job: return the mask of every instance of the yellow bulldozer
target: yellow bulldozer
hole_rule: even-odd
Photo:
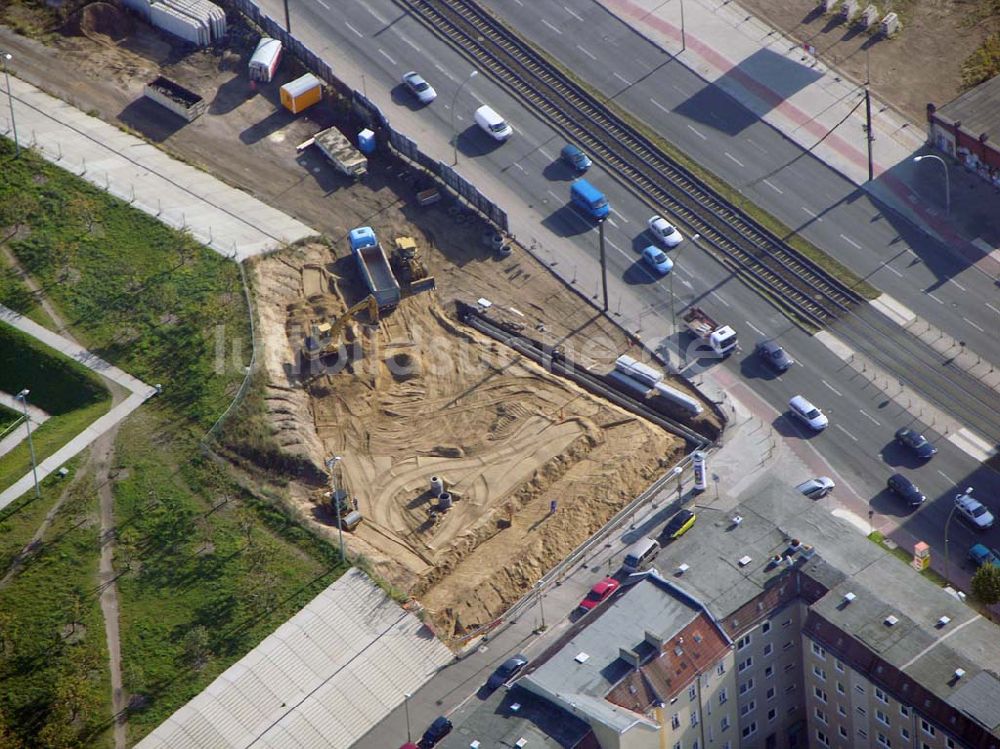
[[[416,294],[435,288],[435,279],[430,275],[426,266],[422,259],[415,239],[408,236],[395,237],[392,255],[392,267],[394,274],[404,287],[408,294]]]
[[[376,325],[379,320],[379,309],[377,301],[374,295],[370,295],[351,307],[343,314],[331,322],[313,323],[311,335],[306,337],[302,355],[310,361],[321,358],[337,351],[341,344],[341,336],[345,327],[361,313],[366,310],[371,323]]]

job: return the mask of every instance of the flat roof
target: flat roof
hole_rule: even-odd
[[[938,108],[938,112],[952,120],[961,122],[963,129],[977,135],[987,133],[993,143],[1000,137],[1000,76],[996,76],[961,94],[950,102]]]

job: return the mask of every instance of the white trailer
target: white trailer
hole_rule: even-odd
[[[282,53],[282,43],[278,40],[262,36],[249,63],[249,79],[264,82],[270,82],[273,78],[281,59]]]
[[[336,127],[332,127],[318,133],[314,137],[314,142],[339,171],[348,176],[356,178],[362,177],[367,171],[367,159]]]

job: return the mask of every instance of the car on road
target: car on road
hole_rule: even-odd
[[[576,146],[571,144],[566,144],[561,150],[560,157],[563,161],[576,171],[580,173],[586,172],[592,164],[591,159],[580,149]]]
[[[912,481],[900,473],[897,473],[890,476],[887,481],[887,487],[892,492],[908,503],[911,507],[915,507],[919,506],[925,502],[926,497]]]
[[[579,607],[588,611],[595,608],[606,600],[620,587],[620,582],[612,578],[608,577],[595,584],[584,598],[580,602]]]
[[[795,362],[776,341],[770,340],[760,340],[755,347],[755,354],[770,368],[780,373],[787,371]]]
[[[662,536],[669,539],[677,539],[683,535],[692,528],[696,521],[697,515],[693,511],[686,509],[682,509],[672,517],[665,527]]]
[[[527,665],[528,661],[527,657],[522,654],[518,654],[513,656],[500,665],[491,675],[487,681],[486,685],[489,690],[495,690],[518,674]]]
[[[790,410],[793,415],[812,429],[819,432],[828,426],[828,419],[823,412],[802,396],[798,394],[789,400],[789,406]]]
[[[954,501],[956,510],[961,518],[978,530],[990,529],[994,524],[994,516],[981,502],[972,496],[972,488],[970,487],[960,494],[956,495]]]
[[[1000,554],[997,550],[986,547],[984,544],[978,543],[969,548],[968,557],[976,568],[989,564],[1000,567]]]
[[[660,215],[654,215],[647,222],[649,232],[655,240],[668,248],[672,248],[676,247],[683,241],[683,237],[677,228]]]
[[[434,101],[437,95],[435,89],[420,75],[416,71],[411,71],[404,74],[402,78],[402,83],[417,99],[421,104],[428,104]]]
[[[806,496],[815,499],[819,499],[826,496],[832,492],[835,487],[835,482],[829,477],[822,476],[811,479],[796,486],[796,489]]]
[[[921,434],[910,428],[902,427],[895,432],[895,441],[899,444],[909,449],[918,457],[925,460],[929,459],[937,452],[937,448],[931,443]]]
[[[666,275],[673,269],[674,263],[660,248],[651,245],[643,249],[641,254],[644,262],[661,275]]]
[[[445,737],[450,733],[453,727],[452,723],[446,716],[438,716],[424,733],[418,744],[418,749],[431,749]]]

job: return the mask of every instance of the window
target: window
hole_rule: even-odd
[[[910,734],[909,730],[905,727],[900,727],[900,733],[901,737],[909,743],[910,738]]]
[[[823,660],[826,660],[826,651],[820,646],[817,643],[813,642],[811,644],[811,648],[814,655]]]
[[[674,745],[674,749],[682,749],[682,745],[680,741],[676,741]]]
[[[949,737],[946,737],[946,745],[947,749],[955,749],[956,745],[953,739]]]
[[[776,691],[774,687],[770,687],[771,688],[768,688],[766,693],[766,697],[769,701],[775,697]]]
[[[745,661],[741,662],[738,666],[738,672],[742,672],[748,668],[752,667],[752,657],[748,657]]]
[[[728,700],[727,689],[722,687],[719,692],[718,697],[718,701],[720,705],[724,704]]]
[[[766,643],[763,649],[763,655],[765,656],[769,656],[773,651],[773,647],[771,643]]]
[[[864,694],[865,690],[863,686],[864,685],[859,684],[857,685],[856,686],[856,691],[859,693]]]
[[[891,741],[881,732],[877,734],[877,743],[881,746],[891,748]]]
[[[699,722],[699,716],[697,710],[693,710],[690,717],[690,724],[692,728],[697,726]]]
[[[785,690],[785,694],[789,694],[796,690],[796,686],[794,683],[787,686],[786,686]]]
[[[730,741],[726,741],[722,749],[732,749],[731,743]]]
[[[671,725],[673,729],[678,729],[680,726],[680,722],[679,713],[674,713],[671,718]]]
[[[771,625],[770,621],[765,621],[762,625],[761,630],[762,634],[766,634],[770,632],[771,626]]]
[[[790,650],[794,645],[795,644],[791,641],[787,641],[783,646],[783,650],[786,651]]]
[[[751,678],[745,682],[740,685],[739,689],[739,693],[742,695],[748,692],[753,689],[754,685],[754,680]]]
[[[822,689],[815,685],[814,690],[814,694],[821,702],[826,703],[827,701],[827,695],[826,691]]]
[[[857,734],[862,738],[867,739],[867,732],[862,729],[858,729]]]
[[[837,709],[839,715],[843,717],[847,717],[847,713],[846,710],[844,706],[838,704]]]
[[[692,749],[700,749],[699,741],[695,738],[692,745]]]
[[[720,729],[725,732],[730,726],[730,722],[728,716],[723,716],[720,722]]]
[[[910,717],[910,707],[901,704],[899,709],[900,713],[903,717]]]
[[[866,710],[864,707],[858,706],[856,709],[859,714],[863,716],[866,715]]]
[[[927,719],[921,719],[921,728],[923,732],[930,736],[934,737],[936,732],[934,727],[925,720]]]
[[[769,678],[773,677],[774,671],[773,666],[767,666],[764,672],[764,676],[765,678]]]
[[[718,675],[722,676],[725,672],[725,665],[722,661],[718,665],[716,670]]]
[[[816,735],[817,739],[820,744],[824,746],[829,746],[829,740],[825,733],[817,728]]]
[[[754,710],[756,706],[754,700],[752,700],[748,703],[747,703],[740,708],[740,715],[745,716]]]
[[[772,708],[768,710],[767,718],[768,717],[768,722],[773,722],[776,718],[776,709]]]
[[[840,736],[840,737],[845,739],[848,738],[848,733],[844,726],[840,725],[842,726],[838,726],[838,732]]]
[[[839,659],[835,659],[835,667],[838,672],[843,673],[845,669],[843,664]]]
[[[886,694],[881,688],[875,687],[874,693],[876,698],[877,699],[885,704],[888,704],[888,698]]]
[[[751,636],[748,634],[739,639],[736,644],[737,646],[737,650],[742,650],[749,646],[751,642]]]
[[[876,719],[880,722],[887,726],[889,725],[889,719],[886,713],[879,709],[876,709]]]
[[[751,721],[750,723],[743,728],[741,734],[743,738],[748,738],[754,734],[757,729],[757,725],[755,721]]]
[[[789,618],[782,623],[782,628],[786,628],[791,625],[791,619]]]
[[[790,671],[794,668],[795,664],[793,663],[789,663],[784,666],[784,672],[787,672],[786,673]]]
[[[826,677],[826,670],[814,665],[812,671],[814,675],[821,680],[825,681]]]
[[[836,683],[836,689],[838,694],[843,695],[845,694],[845,689],[842,683],[838,681]]]
[[[696,697],[696,685],[691,685],[688,690],[688,694],[689,700],[693,701]]]
[[[814,712],[815,718],[824,724],[828,723],[826,715],[824,711],[817,707]]]

